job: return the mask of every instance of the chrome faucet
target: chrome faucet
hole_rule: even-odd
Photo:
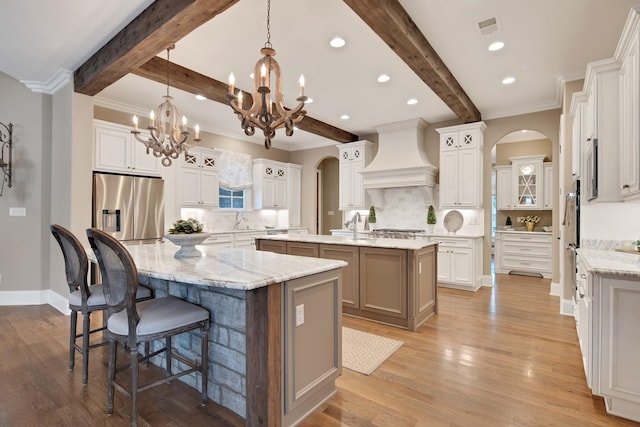
[[[241,211],[237,211],[235,217],[235,222],[234,229],[238,231],[240,223],[244,220],[244,217],[240,217]]]
[[[357,222],[361,222],[361,217],[359,212],[356,212],[353,216],[351,221],[353,226],[353,239],[355,240],[357,237]]]

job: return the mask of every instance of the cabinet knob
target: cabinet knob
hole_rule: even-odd
[[[624,189],[627,189],[631,187],[627,184],[625,184],[621,187]]]

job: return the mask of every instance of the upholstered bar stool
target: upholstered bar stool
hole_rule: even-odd
[[[107,414],[113,413],[114,388],[131,398],[131,426],[137,426],[137,399],[138,393],[153,387],[194,372],[200,372],[202,380],[201,389],[203,406],[207,403],[208,350],[208,332],[210,324],[209,311],[199,306],[172,296],[137,302],[134,297],[138,286],[138,275],[136,266],[131,256],[121,243],[109,235],[97,229],[88,229],[87,234],[90,244],[94,251],[100,267],[108,311],[107,334],[110,343],[109,354],[107,396]],[[171,339],[175,335],[199,330],[201,346],[201,359],[200,364],[172,351]],[[138,385],[138,363],[165,352],[166,370],[166,377],[158,381],[142,386]],[[129,364],[119,370],[130,368],[130,386],[128,390],[115,380],[117,347],[118,342],[127,345],[129,353]],[[162,339],[166,342],[163,348],[143,357],[138,354],[138,345]],[[171,372],[171,358],[178,360],[189,368],[175,374]]]
[[[102,284],[93,284],[89,286],[87,281],[88,269],[88,259],[85,251],[78,239],[67,229],[54,223],[49,229],[60,246],[64,257],[66,277],[70,292],[69,299],[69,309],[71,310],[69,356],[69,369],[73,370],[75,363],[75,351],[77,350],[83,356],[82,381],[85,385],[88,380],[88,372],[89,350],[98,347],[107,345],[109,341],[104,341],[91,345],[89,343],[91,334],[105,330],[104,326],[91,331],[90,317],[93,312],[106,310],[107,306],[105,300]],[[140,285],[135,296],[139,300],[146,300],[152,298],[151,290]],[[77,334],[77,317],[79,311],[83,316],[82,333]],[[82,347],[76,343],[78,337],[82,337]]]

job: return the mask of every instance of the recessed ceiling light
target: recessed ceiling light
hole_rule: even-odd
[[[521,130],[522,133],[526,133],[529,131],[526,129]]]
[[[509,85],[507,84],[511,84],[516,81],[515,77],[510,76],[508,77],[507,77],[502,80],[502,84]]]
[[[388,82],[390,80],[390,76],[386,74],[381,74],[377,79],[377,81],[381,83]]]
[[[407,105],[414,105],[418,103],[418,100],[414,98],[412,98],[407,101]]]
[[[335,48],[340,48],[344,46],[345,46],[346,42],[345,40],[339,37],[335,37],[330,41],[330,45]]]
[[[251,73],[249,76],[252,81],[254,78],[254,73]]]
[[[495,51],[499,50],[503,48],[505,44],[501,41],[497,41],[492,43],[488,46],[488,50],[491,51]]]
[[[195,95],[195,97],[197,100],[204,100],[208,99],[204,96],[200,94]]]
[[[343,115],[342,115],[339,117],[343,120],[347,120],[351,117],[345,114]]]

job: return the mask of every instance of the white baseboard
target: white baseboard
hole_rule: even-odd
[[[49,290],[29,291],[0,291],[0,305],[4,305],[8,306],[13,305],[37,305],[48,304],[50,305],[65,315],[71,314],[68,308],[68,300],[50,289]]]
[[[483,275],[482,278],[482,286],[491,287],[493,287],[492,276],[490,275]]]
[[[552,282],[551,281],[550,288],[550,295],[555,296],[562,296],[562,287],[560,283]]]
[[[574,309],[574,304],[573,299],[567,299],[561,298],[560,303],[560,314],[565,315],[573,317],[575,316]]]

